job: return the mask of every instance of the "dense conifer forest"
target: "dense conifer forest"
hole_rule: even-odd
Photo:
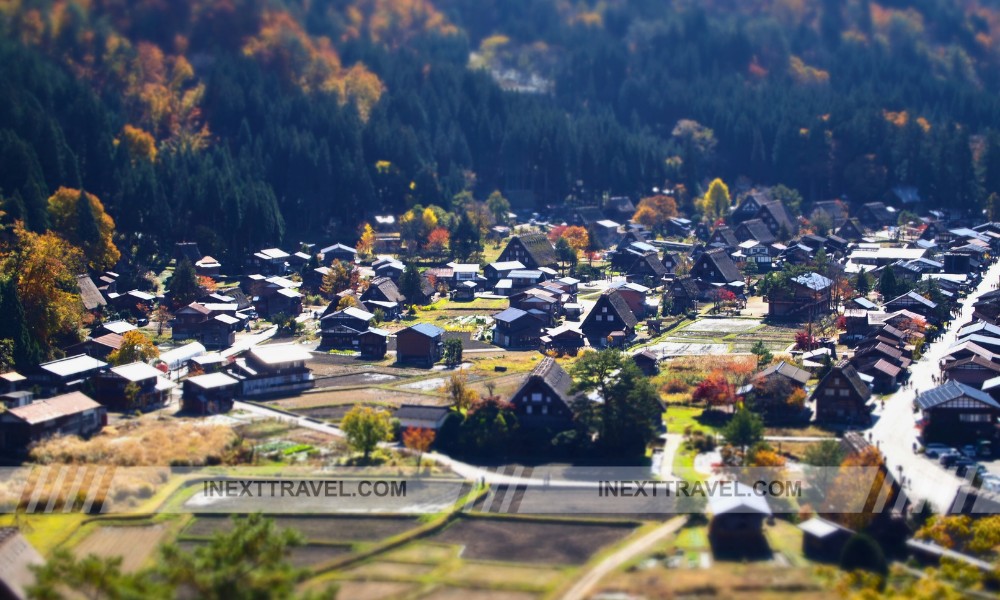
[[[539,209],[566,202],[594,203],[610,195],[642,196],[654,187],[681,186],[681,210],[691,214],[709,179],[787,185],[809,201],[837,198],[858,202],[887,199],[898,189],[913,190],[926,205],[992,213],[1000,191],[1000,80],[1000,7],[985,0],[848,1],[812,0],[707,1],[461,0],[246,0],[170,2],[143,0],[21,0],[1,5],[0,75],[5,83],[0,104],[0,188],[7,227],[21,220],[28,231],[43,232],[53,226],[48,198],[61,187],[85,190],[97,197],[113,220],[123,257],[140,265],[157,261],[180,239],[192,239],[223,261],[264,245],[353,236],[363,216],[382,211],[399,213],[416,204],[449,207],[463,190],[482,200],[498,188],[519,207]]]

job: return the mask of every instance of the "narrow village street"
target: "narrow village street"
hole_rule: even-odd
[[[913,411],[913,402],[917,393],[936,387],[932,377],[940,375],[939,362],[951,345],[955,342],[958,328],[970,322],[974,304],[981,295],[991,290],[1000,277],[1000,263],[996,263],[985,274],[977,289],[963,300],[960,315],[953,320],[951,326],[929,347],[921,358],[910,367],[910,379],[912,386],[898,391],[886,400],[884,409],[876,409],[874,426],[866,432],[871,434],[872,443],[876,443],[886,458],[886,465],[898,477],[900,465],[907,484],[907,492],[912,499],[929,500],[935,511],[940,512],[948,509],[962,481],[953,470],[946,470],[936,461],[914,452],[914,444],[918,444],[915,420],[919,415]]]

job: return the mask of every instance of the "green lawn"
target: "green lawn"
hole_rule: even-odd
[[[669,433],[683,434],[688,427],[694,430],[701,430],[708,434],[712,434],[717,433],[718,428],[710,424],[700,422],[699,418],[705,410],[697,407],[671,405],[664,414],[664,419]]]

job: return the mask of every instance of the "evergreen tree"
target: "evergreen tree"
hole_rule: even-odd
[[[865,270],[864,266],[862,266],[858,273],[855,287],[858,293],[863,297],[867,297],[871,290],[871,277]]]
[[[197,277],[196,271],[189,259],[183,258],[175,267],[174,272],[167,283],[167,288],[170,294],[171,300],[175,306],[184,306],[196,300],[201,292]]]
[[[400,292],[406,299],[409,304],[416,304],[422,296],[422,287],[421,276],[419,271],[414,263],[408,263],[399,278],[398,287]]]
[[[893,270],[890,268],[885,268],[879,280],[879,292],[886,301],[893,299],[899,294],[899,286]]]

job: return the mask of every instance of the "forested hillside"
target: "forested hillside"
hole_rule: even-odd
[[[2,2],[0,137],[0,186],[8,225],[19,219],[33,232],[51,227],[47,199],[61,186],[86,190],[98,197],[116,223],[119,246],[127,259],[147,264],[178,239],[195,239],[205,251],[226,260],[257,246],[352,234],[364,213],[404,210],[415,203],[447,206],[464,189],[481,199],[494,189],[535,207],[620,194],[638,195],[655,186],[683,184],[691,199],[714,177],[796,187],[808,201],[838,197],[859,202],[886,198],[898,186],[914,187],[927,204],[978,211],[1000,187],[1000,141],[990,129],[1000,122],[1000,10],[995,2],[824,0],[737,1],[573,0],[246,0],[171,2],[144,0],[24,0]],[[551,83],[545,94],[505,92],[494,76],[503,69]]]

